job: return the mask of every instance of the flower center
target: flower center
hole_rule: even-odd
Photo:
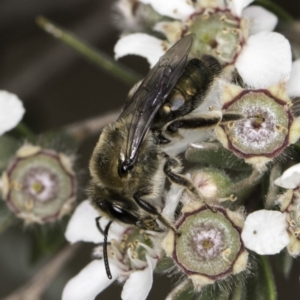
[[[51,200],[57,196],[58,188],[58,183],[57,176],[49,170],[45,168],[41,167],[31,168],[27,173],[24,174],[23,185],[23,191],[32,199],[38,201],[45,202]]]
[[[32,190],[37,194],[41,193],[44,189],[44,187],[41,182],[37,181],[33,183],[32,186]]]
[[[135,228],[130,228],[125,230],[122,236],[120,241],[112,240],[109,246],[110,251],[109,252],[110,258],[112,258],[115,262],[118,265],[125,271],[140,269],[144,269],[147,265],[146,258],[146,254],[147,254],[155,258],[156,254],[152,248],[152,243],[148,235],[144,232],[139,229]]]
[[[194,48],[197,53],[214,55],[223,65],[233,64],[236,57],[241,50],[243,44],[245,39],[243,35],[245,23],[240,21],[242,20],[234,16],[227,10],[211,9],[206,9],[200,13],[194,14],[187,23],[189,28],[186,31],[196,33],[197,37],[196,41],[194,43]]]
[[[202,274],[210,276],[215,276],[218,274],[226,272],[230,267],[229,261],[233,261],[235,257],[238,253],[241,246],[240,235],[221,209],[216,213],[205,208],[184,216],[178,228],[181,233],[181,237],[176,237],[175,242],[175,251],[173,256],[175,260],[187,274]],[[224,259],[224,254],[227,250],[229,254],[228,258]]]
[[[242,94],[235,99],[226,109],[230,111],[240,112],[246,115],[247,118],[233,123],[229,123],[223,127],[231,145],[231,149],[238,155],[244,157],[251,155],[266,155],[281,151],[285,144],[287,135],[289,129],[290,117],[283,102],[275,98],[266,90],[259,90],[255,91],[249,90],[245,90]]]

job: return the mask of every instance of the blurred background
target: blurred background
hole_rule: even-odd
[[[114,1],[108,0],[62,0],[58,1],[48,0],[0,0],[0,33],[1,38],[0,57],[0,88],[16,94],[23,100],[26,110],[24,121],[35,133],[40,133],[112,111],[121,107],[130,87],[121,82],[112,75],[108,74],[78,54],[72,49],[47,34],[37,27],[34,19],[39,15],[43,15],[72,32],[90,44],[113,57],[113,48],[118,38],[119,33],[113,23],[113,13],[111,8]],[[32,239],[29,230],[18,226],[14,226],[0,236],[0,298],[3,299],[28,281],[51,257],[50,253],[37,258],[33,256]],[[74,257],[58,275],[42,298],[47,300],[60,299],[61,292],[65,283],[90,261],[92,245],[83,245]],[[279,299],[299,300],[300,290],[299,278],[300,274],[300,259],[296,259],[289,282],[279,274],[275,277],[279,288]],[[77,151],[78,168],[83,186],[88,178],[87,164],[97,137],[88,139]],[[166,276],[154,279],[154,286],[148,299],[164,299],[173,283]],[[140,57],[127,57],[121,61],[141,74],[146,74],[148,67],[147,63]],[[288,0],[273,0],[283,7],[296,19],[300,19],[300,10],[298,1]],[[121,286],[114,284],[96,299],[120,299]],[[84,199],[83,192],[79,201]]]

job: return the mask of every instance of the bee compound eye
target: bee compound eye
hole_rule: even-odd
[[[125,210],[124,210],[121,208],[112,204],[109,209],[109,212],[112,217],[124,223],[129,224],[133,224],[133,225],[137,223],[138,219],[136,216]]]

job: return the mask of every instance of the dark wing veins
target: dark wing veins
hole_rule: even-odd
[[[129,167],[133,165],[136,159],[139,148],[146,134],[152,123],[156,113],[165,101],[183,72],[187,62],[189,53],[193,42],[193,35],[188,35],[180,40],[174,45],[163,55],[155,66],[151,69],[146,77],[131,98],[126,103],[121,114],[118,119],[119,120],[123,118],[125,119],[128,127],[128,135],[125,156],[124,166]]]

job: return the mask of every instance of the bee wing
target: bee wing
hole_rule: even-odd
[[[184,70],[193,41],[193,35],[188,35],[180,40],[174,45],[162,56],[158,62],[149,72],[146,77],[134,93],[131,99],[126,102],[119,119],[126,118],[128,127],[127,148],[125,154],[125,160],[134,163],[139,147],[152,123],[155,116],[160,107],[162,106]]]

